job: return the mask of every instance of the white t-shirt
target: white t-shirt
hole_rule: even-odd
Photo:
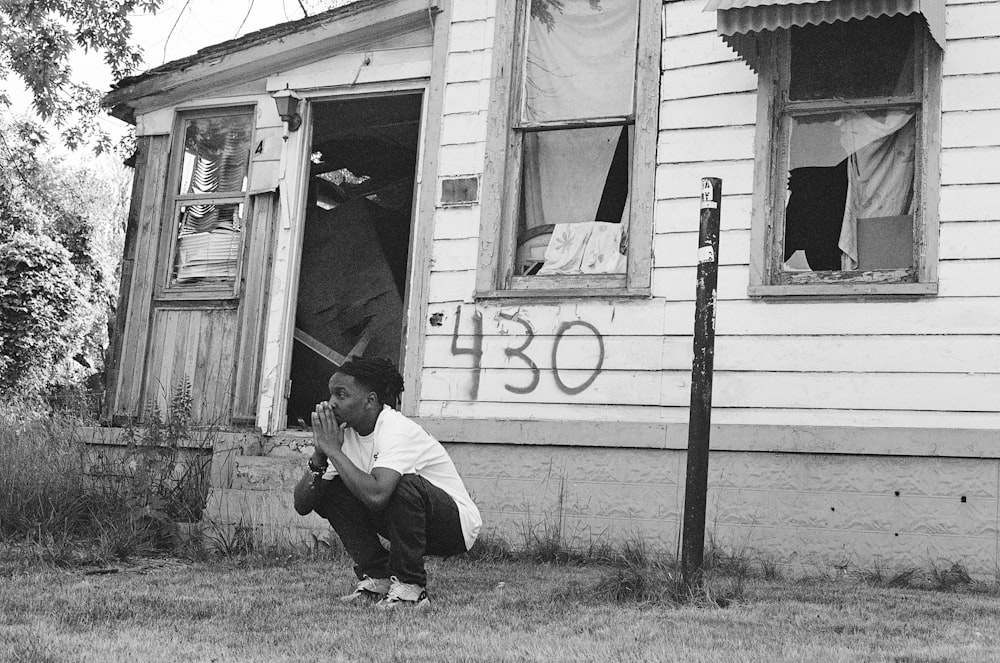
[[[373,433],[362,437],[353,428],[345,427],[343,452],[351,462],[363,471],[370,474],[374,468],[381,467],[391,469],[401,474],[417,474],[444,491],[454,500],[458,508],[466,549],[470,549],[477,538],[482,522],[480,512],[469,495],[449,455],[442,445],[419,425],[386,404],[379,414]],[[323,479],[330,479],[338,473],[330,463]]]

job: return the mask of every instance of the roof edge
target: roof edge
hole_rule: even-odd
[[[192,55],[165,63],[140,74],[121,79],[101,98],[101,105],[110,109],[111,115],[130,123],[135,123],[133,101],[177,87],[217,72],[197,72],[199,68],[229,56],[279,41],[292,35],[316,31],[316,38],[309,43],[339,38],[420,11],[427,11],[430,18],[436,15],[440,0],[358,0],[351,4],[329,10],[314,16],[275,25],[240,37],[203,48]],[[340,33],[329,34],[327,27],[355,18],[354,24]],[[157,86],[156,81],[165,81],[163,87]]]

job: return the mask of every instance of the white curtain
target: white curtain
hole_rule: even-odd
[[[525,225],[528,229],[539,225],[588,222],[594,221],[622,127],[611,127],[557,131],[529,132],[524,135],[523,144]]]
[[[558,5],[542,0],[534,0],[533,15],[529,25],[526,66],[524,72],[524,104],[522,120],[532,122],[618,116],[632,113],[637,39],[637,2],[633,0],[603,0],[593,5],[590,0],[563,0]]]
[[[538,271],[538,275],[620,273],[625,270],[625,257],[622,250],[622,235],[627,232],[631,204],[626,200],[621,219],[597,221],[596,217],[622,127],[527,133],[524,137],[524,222],[527,229],[548,224],[555,226],[546,248],[543,267]]]
[[[838,246],[842,252],[842,270],[853,270],[859,268],[857,232],[858,219],[912,214],[915,147],[915,116],[911,113],[891,111],[877,114],[860,112],[845,114],[841,124],[843,146],[848,153],[848,189],[844,215]]]
[[[522,120],[526,122],[549,122],[624,116],[633,111],[637,32],[637,3],[633,0],[565,0],[558,5],[536,0],[529,29],[524,80]],[[544,264],[539,275],[621,273],[626,267],[621,250],[624,225],[610,219],[595,220],[623,126],[619,126],[524,132],[522,145],[523,231],[549,224],[555,226],[544,251]],[[522,248],[519,262],[535,249],[527,245]],[[622,221],[628,220],[629,207],[627,202]]]

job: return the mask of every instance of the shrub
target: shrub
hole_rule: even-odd
[[[0,390],[38,392],[48,384],[55,367],[79,341],[83,331],[79,325],[73,323],[73,313],[83,302],[83,295],[77,283],[78,275],[67,250],[47,237],[16,231],[9,240],[0,243]]]

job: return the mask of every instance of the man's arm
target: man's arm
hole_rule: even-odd
[[[314,475],[311,471],[307,471],[295,486],[293,494],[294,508],[299,515],[306,515],[313,511],[316,505],[318,497],[318,482],[322,480],[321,476]]]
[[[369,509],[377,512],[384,509],[392,495],[401,477],[400,473],[387,468],[376,468],[369,475],[355,466],[340,452],[340,460],[331,455],[331,459],[348,489]]]
[[[376,468],[369,474],[360,469],[349,460],[342,450],[344,440],[342,427],[338,424],[328,403],[324,402],[319,404],[312,416],[314,440],[318,449],[323,453],[334,466],[346,486],[365,506],[374,511],[380,511],[385,508],[401,477],[400,473],[387,468]]]
[[[306,515],[314,510],[318,497],[319,483],[322,479],[322,475],[315,474],[311,470],[306,472],[296,485],[293,492],[293,502],[295,510],[301,515]],[[310,467],[323,468],[327,466],[327,457],[317,448],[309,462]]]

